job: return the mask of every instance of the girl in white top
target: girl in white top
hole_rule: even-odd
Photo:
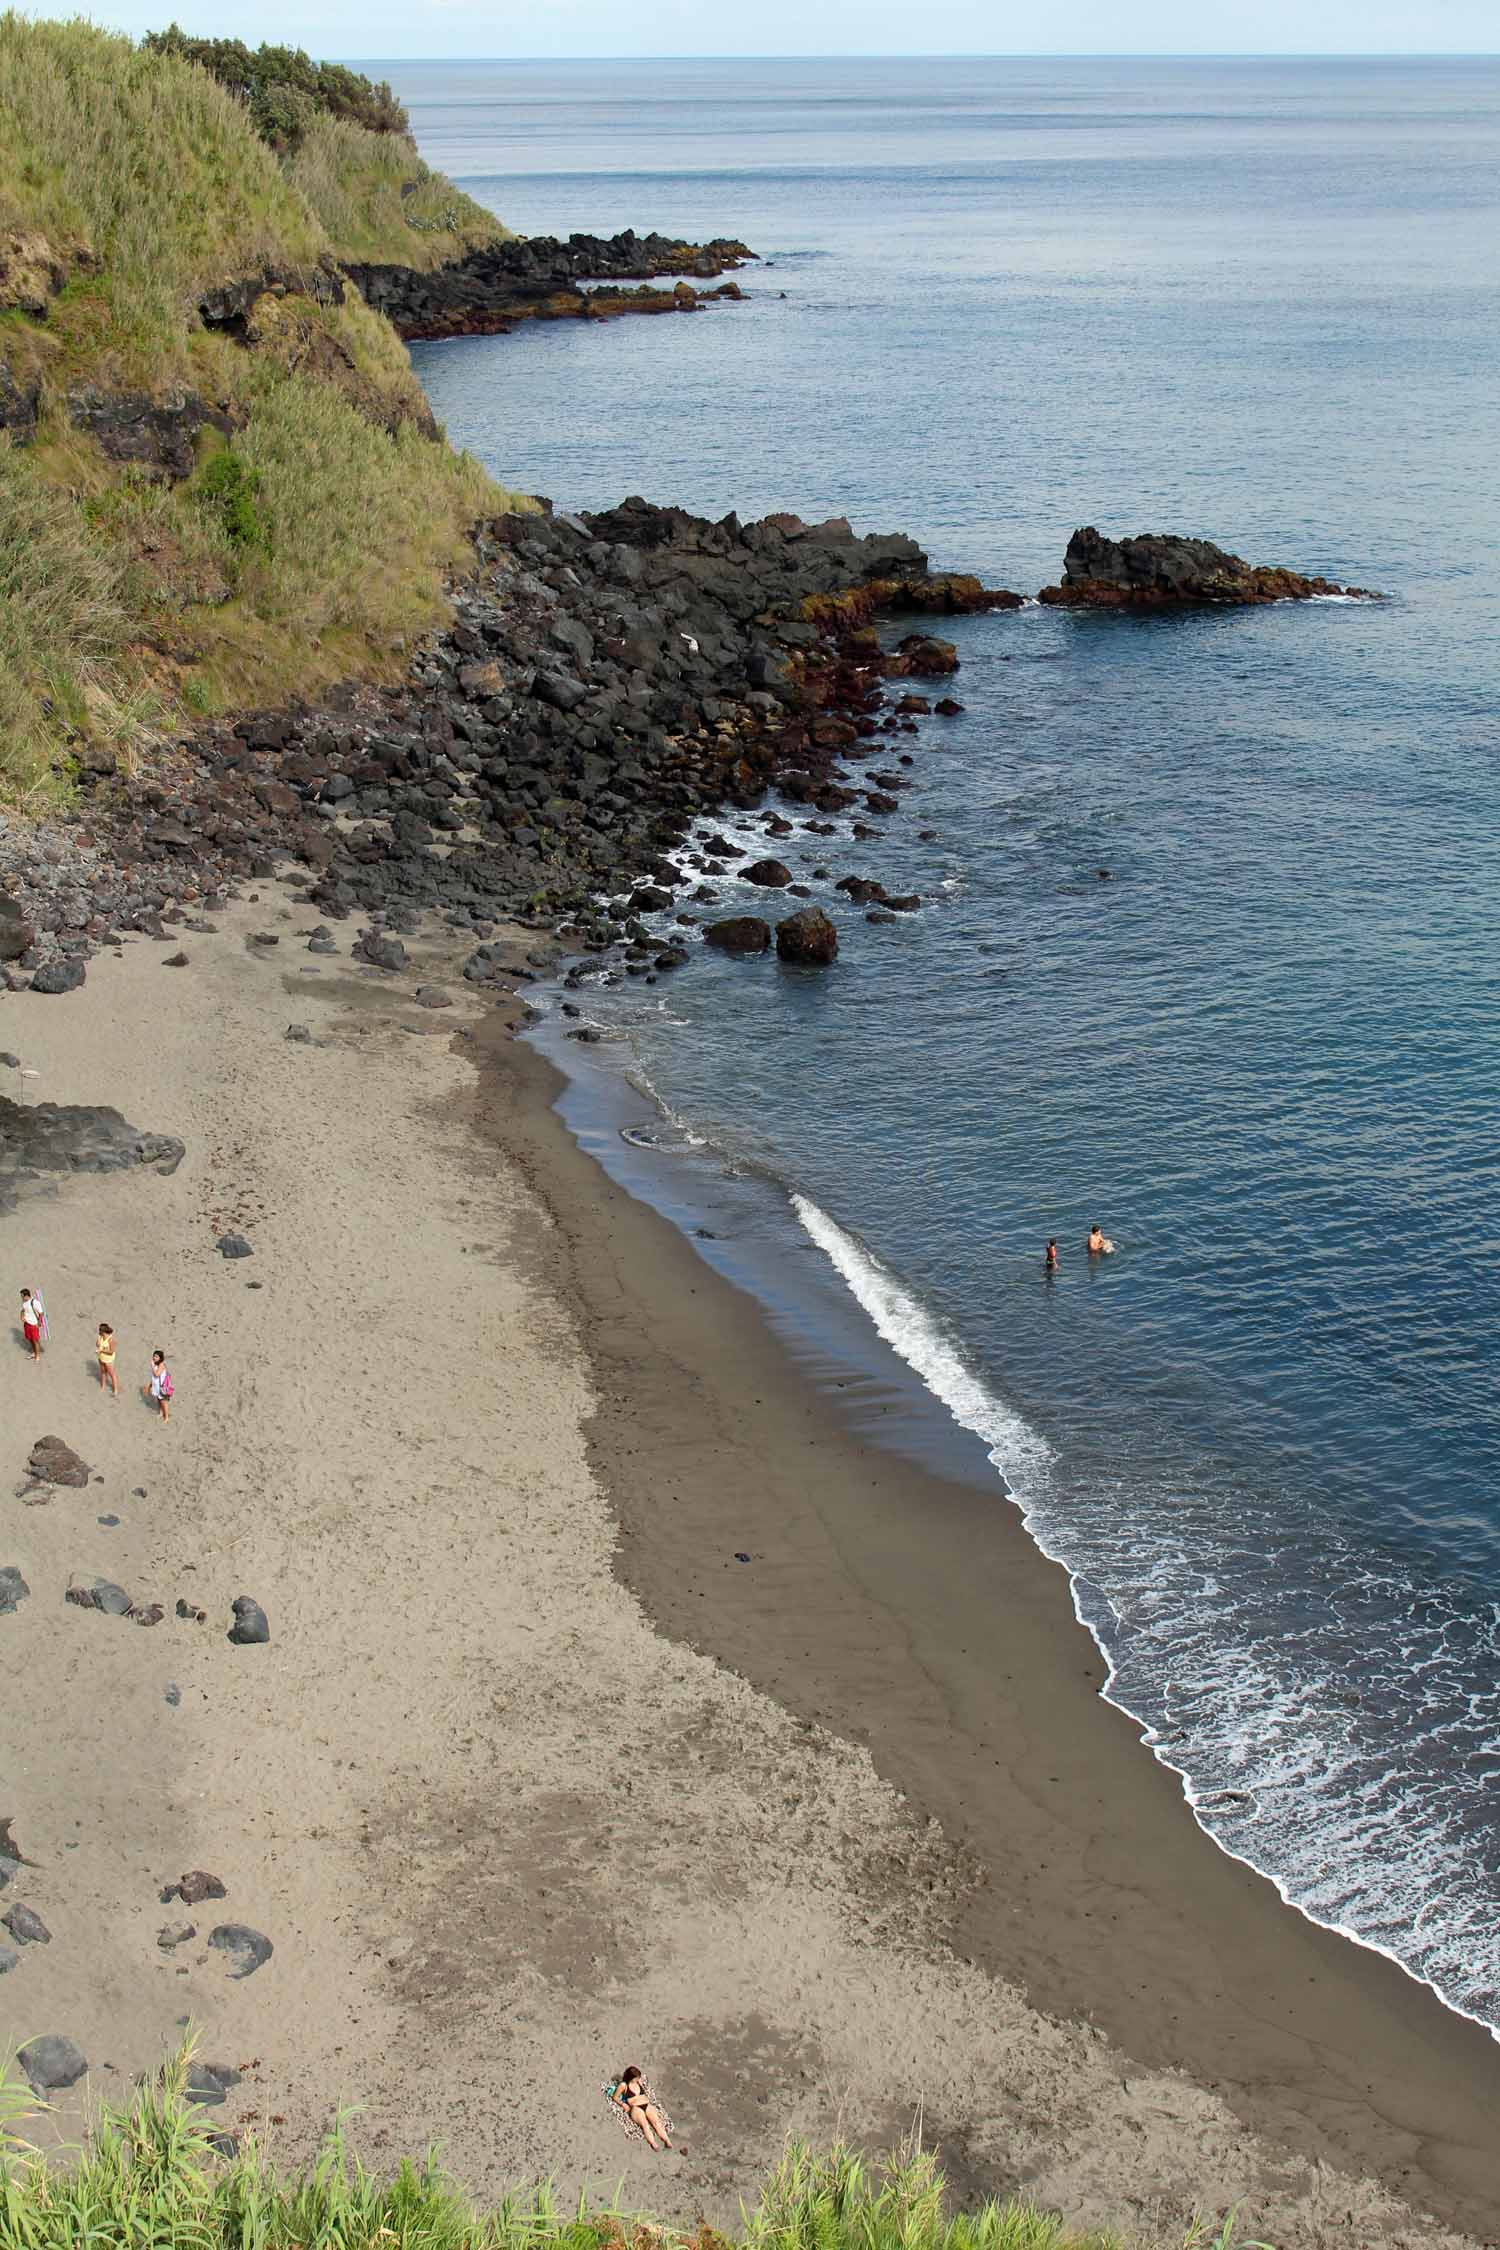
[[[162,1421],[166,1423],[170,1417],[170,1402],[174,1392],[173,1381],[162,1351],[156,1350],[152,1355],[150,1379],[146,1388],[146,1395],[158,1405]]]

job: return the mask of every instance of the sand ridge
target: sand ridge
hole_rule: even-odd
[[[612,2186],[665,2216],[729,2218],[791,2132],[891,2145],[921,2117],[964,2185],[1023,2188],[1077,2220],[1177,2232],[1190,2212],[1243,2201],[1256,2230],[1282,2245],[1458,2243],[1376,2186],[1259,2142],[1212,2091],[1171,2072],[1133,2070],[1095,2028],[1047,2019],[952,1946],[985,1869],[909,1808],[861,1750],[652,1627],[614,1571],[617,1527],[588,1455],[597,1381],[554,1267],[557,1225],[519,1170],[472,1132],[474,1004],[437,940],[411,946],[422,979],[450,981],[452,1011],[415,1008],[409,979],[304,954],[312,914],[268,884],[170,972],[147,939],[93,962],[81,994],[7,1001],[3,1039],[37,1075],[6,1088],[29,1099],[105,1101],[188,1144],[179,1172],[65,1180],[3,1221],[10,1275],[47,1291],[54,1343],[39,1370],[12,1349],[3,1376],[5,1458],[19,1475],[32,1439],[55,1430],[104,1480],[29,1506],[0,1483],[0,1563],[19,1563],[32,1593],[0,1626],[13,1692],[0,1762],[0,1805],[30,1863],[11,1886],[53,1930],[0,1985],[4,2038],[64,2030],[85,2047],[94,2093],[119,2094],[194,2022],[205,2058],[245,2066],[222,2121],[257,2124],[288,2158],[307,2154],[341,2102],[361,2105],[352,2136],[377,2161],[441,2140],[453,2172],[487,2197],[528,2176]],[[656,2158],[618,2132],[599,2087],[623,2061],[643,2063],[674,2112],[685,2153]],[[154,1629],[64,1605],[66,1584],[101,1573],[169,1613]],[[273,1940],[271,1960],[239,1982],[205,1941],[217,1921],[246,1922]],[[161,1429],[137,1390],[159,1342],[178,1381],[171,1428]],[[120,1335],[121,1399],[92,1387],[92,1340],[100,1317]],[[228,1605],[247,1592],[268,1610],[270,1646],[231,1647]],[[220,1875],[228,1896],[189,1909],[158,1894],[191,1867]],[[231,1263],[212,1247],[225,1225],[244,1228],[255,1257]],[[694,1400],[682,1400],[682,1476],[694,1475]],[[157,1932],[189,1920],[198,1936],[164,1951]],[[208,1612],[202,1626],[174,1615],[179,1596]],[[520,1077],[488,1099],[530,1099]]]

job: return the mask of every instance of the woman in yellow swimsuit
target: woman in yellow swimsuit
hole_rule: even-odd
[[[114,1396],[119,1396],[116,1369],[116,1338],[112,1328],[108,1323],[100,1322],[96,1346],[101,1390],[107,1386]]]

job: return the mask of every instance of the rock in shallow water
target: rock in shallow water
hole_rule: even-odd
[[[1061,583],[1041,590],[1040,601],[1053,606],[1140,609],[1164,609],[1203,605],[1255,605],[1338,594],[1364,594],[1364,589],[1345,588],[1319,577],[1305,577],[1282,566],[1256,566],[1206,540],[1175,535],[1141,534],[1116,542],[1089,526],[1075,531],[1067,546]]]
[[[807,908],[779,922],[776,931],[776,945],[779,958],[792,964],[816,966],[828,965],[838,956],[838,931],[829,916],[820,908]]]
[[[703,933],[705,943],[719,950],[742,955],[762,953],[769,948],[771,941],[770,925],[759,917],[743,916],[729,918],[705,925]]]

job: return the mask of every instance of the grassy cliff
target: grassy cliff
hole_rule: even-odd
[[[129,748],[180,716],[304,693],[352,672],[391,673],[412,638],[442,615],[444,576],[466,556],[469,527],[510,503],[475,464],[443,443],[395,333],[342,281],[340,261],[378,254],[426,266],[502,230],[420,161],[404,137],[319,111],[303,119],[295,147],[277,150],[256,129],[248,106],[187,55],[141,48],[82,23],[35,22],[0,15],[0,793],[20,802],[47,793],[81,748]]]

